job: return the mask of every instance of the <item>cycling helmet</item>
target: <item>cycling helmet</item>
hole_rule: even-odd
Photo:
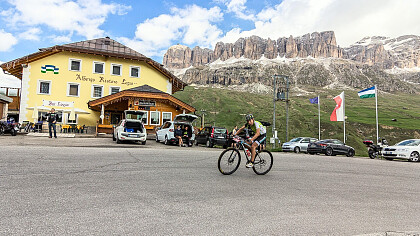
[[[252,114],[248,114],[247,116],[246,114],[246,121],[248,121],[252,119],[254,119],[254,118]]]

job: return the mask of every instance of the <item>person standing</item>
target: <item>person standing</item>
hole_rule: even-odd
[[[236,126],[235,126],[232,131],[231,133],[232,135],[236,133],[238,131],[238,127]]]
[[[231,147],[235,147],[235,144],[232,140],[232,139],[234,135],[238,131],[238,127],[235,125],[231,133],[231,139],[229,139],[229,141],[231,144],[230,145]]]
[[[48,114],[45,116],[47,116],[47,120],[49,129],[49,138],[52,138],[52,128],[54,131],[54,138],[57,138],[56,131],[56,123],[58,119],[58,114],[56,113],[54,108],[52,108]]]

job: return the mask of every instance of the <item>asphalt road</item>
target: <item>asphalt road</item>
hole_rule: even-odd
[[[222,176],[217,170],[217,159],[222,150],[199,147],[187,148],[169,147],[150,141],[145,146],[134,144],[115,145],[110,139],[49,139],[2,136],[0,142],[0,235],[248,235],[353,235],[410,231],[420,232],[420,163],[411,163],[403,161],[387,161],[339,156],[329,157],[317,155],[274,153],[274,167],[266,176],[258,176],[251,170],[245,168],[243,162],[236,173],[230,176]]]

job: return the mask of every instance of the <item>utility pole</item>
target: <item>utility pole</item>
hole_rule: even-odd
[[[272,132],[274,140],[273,147],[274,150],[276,146],[276,138],[275,133],[276,127],[275,129],[276,120],[275,115],[276,117],[276,103],[275,103],[277,99],[276,94],[276,83],[277,77],[275,74],[273,77],[273,121]]]
[[[288,131],[289,115],[289,77],[287,76],[282,77],[286,80],[286,142],[289,141]]]
[[[286,102],[286,141],[290,140],[289,139],[288,131],[289,115],[289,89],[290,87],[289,82],[289,78],[288,76],[280,75],[273,75],[273,130],[274,144],[273,148],[275,148],[276,138],[275,132],[276,132],[275,124],[276,122],[275,115],[276,117],[276,106],[275,102],[278,100],[281,100]],[[281,78],[284,80],[286,84],[285,93],[282,91],[278,91],[277,84],[277,79]]]
[[[205,122],[204,118],[206,110],[201,110],[202,115],[201,118],[201,128],[204,128],[204,123],[205,125],[204,121]]]

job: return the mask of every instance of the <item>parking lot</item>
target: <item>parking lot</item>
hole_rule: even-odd
[[[313,155],[286,153],[274,153],[274,166],[270,173],[264,176],[257,176],[242,163],[238,171],[230,176],[222,176],[217,170],[217,159],[222,149],[201,147],[183,148],[168,146],[149,140],[145,146],[138,144],[116,144],[109,138],[67,138],[57,139],[2,136],[0,140],[0,187],[2,197],[0,201],[0,235],[56,234],[99,235],[257,235],[354,235],[393,232],[419,231],[420,203],[417,199],[420,194],[420,164],[403,161],[387,161],[356,157]]]

